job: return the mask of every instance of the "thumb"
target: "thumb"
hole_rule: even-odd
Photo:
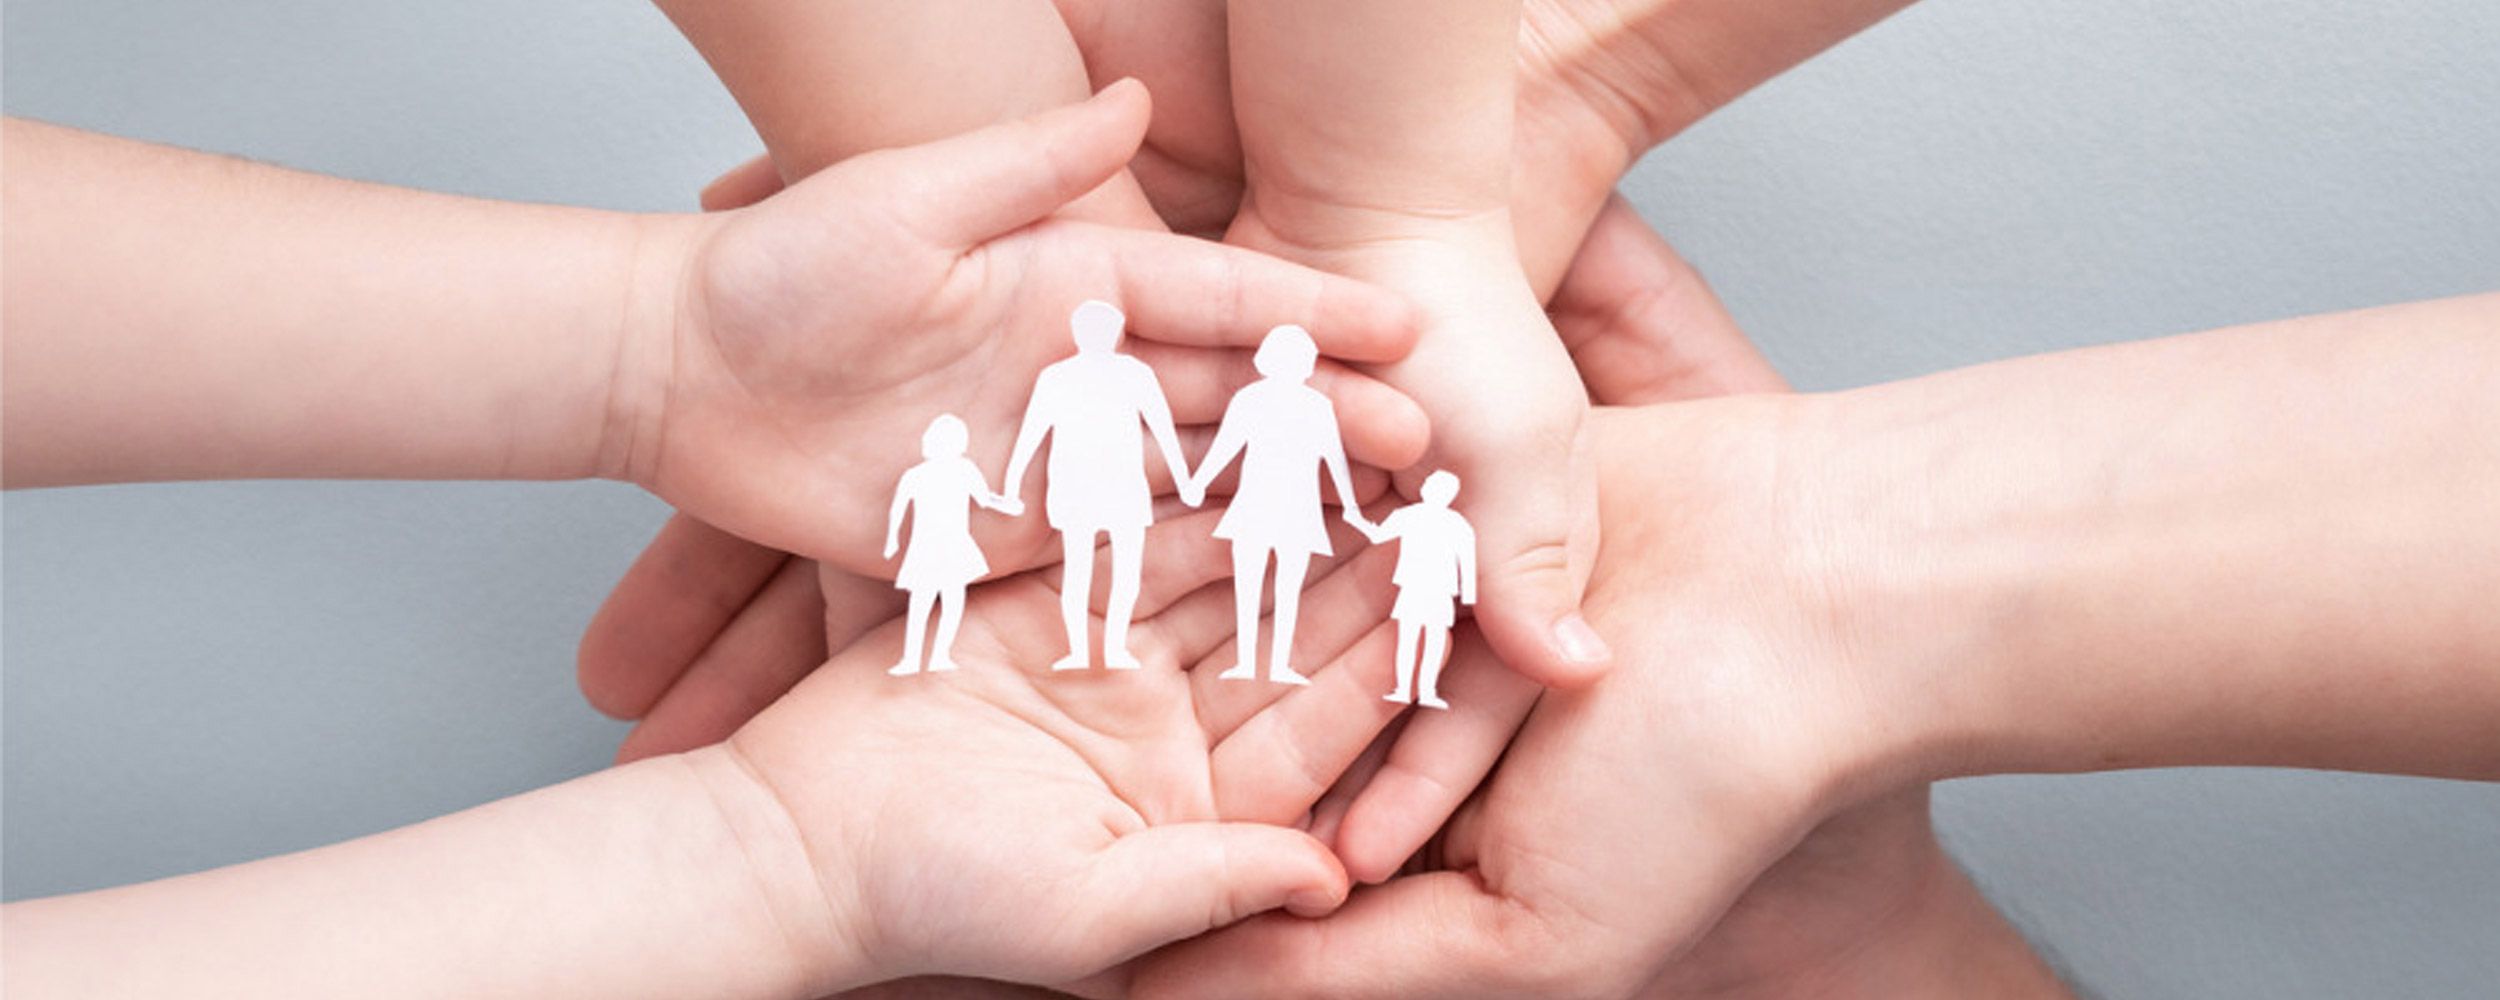
[[[1150,115],[1150,100],[1143,85],[1124,78],[1087,100],[923,145],[864,156],[855,162],[863,169],[877,169],[899,217],[937,245],[961,251],[1044,218],[1115,176],[1126,164],[1141,143]]]
[[[1259,823],[1197,822],[1152,827],[1120,838],[1098,856],[1089,887],[1078,896],[1105,908],[1087,922],[1120,952],[1109,959],[1119,960],[1281,907],[1310,916],[1336,909],[1350,890],[1349,878],[1332,854],[1316,839],[1301,831]]]
[[[1488,482],[1480,511],[1469,513],[1483,532],[1479,545],[1479,595],[1473,619],[1493,650],[1517,673],[1549,687],[1576,688],[1596,680],[1611,667],[1612,651],[1579,611],[1587,573],[1598,547],[1597,486],[1584,444],[1585,430],[1576,434],[1562,475]]]

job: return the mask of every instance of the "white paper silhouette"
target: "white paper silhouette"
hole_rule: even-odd
[[[1347,521],[1370,531],[1354,499],[1338,425],[1328,398],[1305,383],[1317,358],[1316,346],[1303,328],[1287,325],[1271,329],[1253,359],[1261,378],[1239,391],[1229,403],[1210,451],[1192,484],[1201,491],[1238,456],[1243,460],[1238,488],[1214,535],[1233,542],[1239,660],[1222,678],[1254,680],[1260,603],[1270,556],[1276,566],[1270,679],[1278,683],[1306,684],[1308,680],[1288,664],[1301,590],[1310,557],[1332,552],[1323,517],[1318,475],[1323,467],[1331,477]]]
[[[1112,575],[1102,648],[1107,667],[1133,670],[1141,664],[1127,649],[1126,639],[1140,584],[1144,533],[1154,517],[1138,424],[1153,436],[1186,502],[1196,507],[1204,493],[1189,481],[1168,405],[1155,374],[1146,364],[1115,350],[1124,327],[1125,315],[1108,303],[1087,300],[1072,313],[1070,324],[1078,354],[1046,367],[1037,378],[1008,466],[1004,487],[1010,496],[1020,497],[1027,465],[1046,435],[1050,438],[1045,508],[1049,524],[1063,535],[1062,612],[1071,650],[1053,670],[1085,669],[1088,665],[1087,613],[1091,590],[1095,534],[1109,535]]]
[[[1413,702],[1430,708],[1449,708],[1436,690],[1455,616],[1453,600],[1473,605],[1476,591],[1475,535],[1467,519],[1449,506],[1459,491],[1459,478],[1447,471],[1435,471],[1421,486],[1421,502],[1397,509],[1365,533],[1375,544],[1397,539],[1400,549],[1392,580],[1400,591],[1390,617],[1397,623],[1396,690],[1385,698],[1393,702]]]
[[[910,593],[904,654],[889,673],[900,676],[921,671],[922,645],[933,603],[939,611],[937,634],[928,658],[927,671],[942,672],[957,669],[950,652],[959,626],[966,587],[990,569],[970,532],[969,508],[972,503],[1011,514],[1018,510],[1014,500],[992,492],[978,467],[965,456],[969,435],[964,421],[949,413],[933,419],[922,438],[923,460],[905,472],[898,483],[889,516],[884,555],[890,560],[897,551],[899,533],[908,511],[912,527],[909,549],[896,576],[896,586]]]

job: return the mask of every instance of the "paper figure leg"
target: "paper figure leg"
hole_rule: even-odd
[[[1431,708],[1446,709],[1450,706],[1437,694],[1437,682],[1444,665],[1449,630],[1435,626],[1423,627],[1423,639],[1421,657],[1417,664],[1417,704]]]
[[[1236,608],[1238,662],[1221,675],[1222,680],[1255,680],[1257,673],[1257,643],[1262,591],[1264,587],[1268,548],[1253,543],[1236,542],[1233,547],[1233,561]]]
[[[914,590],[909,593],[908,610],[906,617],[907,628],[902,659],[888,671],[890,675],[903,676],[919,673],[922,657],[923,641],[929,622],[929,614],[935,594],[927,590]]]
[[[1144,529],[1140,527],[1109,532],[1112,577],[1105,617],[1103,656],[1106,666],[1111,669],[1139,669],[1142,665],[1128,648],[1126,640],[1141,586]]]
[[[1397,622],[1396,643],[1393,665],[1396,678],[1395,692],[1385,696],[1385,700],[1398,703],[1412,703],[1411,687],[1418,642],[1422,628],[1419,624],[1407,622]]]
[[[1307,685],[1309,680],[1289,666],[1289,659],[1298,616],[1298,605],[1310,558],[1310,553],[1278,551],[1276,555],[1276,572],[1270,678],[1273,682],[1296,685]]]
[[[1053,671],[1080,670],[1089,667],[1087,614],[1092,585],[1093,553],[1093,530],[1063,532],[1063,583],[1061,593],[1061,610],[1069,644],[1069,654],[1053,664]]]
[[[931,672],[945,672],[957,669],[957,663],[952,659],[951,652],[961,621],[966,587],[959,585],[948,588],[938,597],[938,622],[927,669]]]

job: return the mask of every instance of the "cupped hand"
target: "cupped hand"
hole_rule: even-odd
[[[628,476],[684,509],[737,535],[867,574],[889,574],[878,529],[893,481],[917,459],[917,439],[932,417],[952,411],[971,425],[975,460],[998,469],[1035,374],[1070,352],[1068,314],[1085,298],[1107,298],[1126,309],[1134,335],[1126,349],[1163,370],[1175,417],[1185,423],[1221,412],[1225,388],[1249,379],[1246,351],[1275,323],[1296,322],[1309,328],[1325,353],[1355,361],[1399,357],[1411,341],[1407,308],[1389,294],[1248,253],[1180,237],[1043,218],[1115,173],[1134,149],[1149,113],[1142,88],[1122,83],[1083,104],[924,146],[865,155],[827,170],[748,210],[702,217],[677,232],[686,243],[674,325],[645,342],[619,378],[624,413],[618,435]],[[1344,389],[1361,377],[1333,371],[1352,445],[1411,455],[1427,435],[1420,414],[1394,393]],[[975,520],[994,567],[1030,566],[1046,548],[1039,518]]]
[[[1193,573],[1157,576],[1140,608],[1153,612],[1131,635],[1145,670],[1067,674],[1048,669],[1060,655],[1055,574],[1044,570],[975,588],[953,654],[960,670],[895,679],[884,672],[900,645],[901,623],[886,625],[832,659],[730,738],[727,745],[783,805],[801,838],[842,946],[875,975],[830,986],[941,972],[1048,984],[1080,979],[1158,945],[1278,907],[1319,914],[1341,901],[1347,884],[1342,870],[1320,842],[1290,827],[1227,820],[1216,792],[1232,737],[1203,727],[1184,664],[1224,641],[1230,594]],[[1156,526],[1149,543],[1172,547],[1209,531],[1210,514]]]

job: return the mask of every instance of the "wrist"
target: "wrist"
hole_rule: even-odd
[[[1797,397],[1784,429],[1780,530],[1798,552],[1800,586],[1819,593],[1814,610],[1831,645],[1831,662],[1846,673],[1855,708],[1844,743],[1852,749],[1836,772],[1835,790],[1842,799],[1854,800],[1969,772],[2005,719],[1975,692],[1974,679],[1996,655],[1991,623],[2004,620],[2002,565],[1936,497],[1945,490],[1937,478],[1952,449],[1935,449],[1929,414],[1914,409],[1904,412],[1862,392]]]
[[[678,339],[689,324],[688,310],[695,306],[686,290],[697,245],[710,219],[673,213],[633,216],[619,280],[621,315],[603,354],[589,363],[605,366],[607,382],[599,436],[591,466],[596,476],[650,488],[665,438],[666,408],[677,373]]]
[[[719,836],[701,846],[702,855],[723,883],[750,887],[745,910],[720,922],[720,926],[748,930],[745,939],[752,952],[739,957],[739,968],[765,971],[764,981],[789,988],[770,994],[807,997],[826,995],[880,981],[860,942],[866,915],[841,904],[815,851],[822,846],[809,841],[772,787],[730,742],[726,742],[679,755],[700,789],[703,802],[688,807],[708,810]]]

